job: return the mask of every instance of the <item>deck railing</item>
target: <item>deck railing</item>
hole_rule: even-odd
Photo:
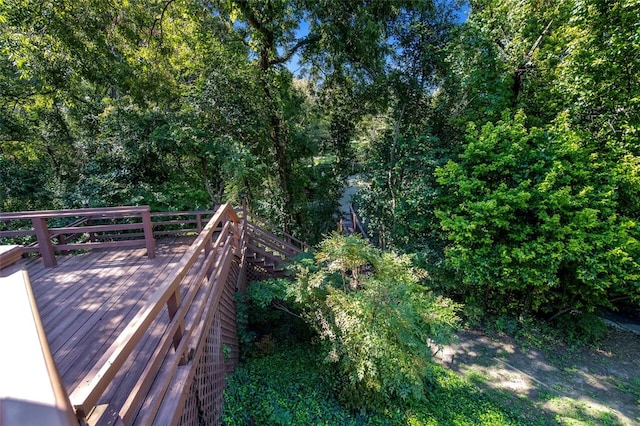
[[[98,248],[146,247],[148,257],[154,258],[154,238],[164,236],[182,234],[198,234],[203,228],[203,223],[214,215],[215,210],[199,211],[165,212],[151,213],[149,206],[130,206],[123,207],[36,211],[9,213],[0,213],[0,238],[9,239],[22,238],[28,241],[22,248],[23,254],[38,253],[42,256],[45,266],[51,267],[57,264],[55,255],[57,251],[65,253],[71,250],[84,250]]]
[[[264,235],[268,233],[272,238],[270,238],[271,244],[275,244],[278,250],[294,254],[307,250],[309,248],[306,243],[282,231],[277,227],[249,212],[246,211],[242,213],[247,221],[248,229],[260,229]]]
[[[55,252],[83,249],[118,247],[146,247],[148,258],[155,258],[155,244],[153,234],[150,210],[149,206],[135,206],[129,207],[95,208],[83,209],[32,211],[12,213],[0,213],[0,223],[4,223],[4,227],[8,227],[9,223],[15,221],[30,222],[31,226],[26,229],[0,231],[0,238],[23,237],[35,236],[37,243],[23,247],[23,253],[39,252],[46,267],[52,267],[57,265]],[[83,235],[88,235],[87,240],[80,242],[73,241]],[[71,220],[72,223],[60,226],[53,223]],[[109,235],[118,241],[108,241],[103,235]],[[112,223],[93,224],[93,222],[108,221]],[[134,231],[140,231],[137,235]],[[142,240],[138,235],[142,235]]]
[[[206,210],[202,211],[191,211],[169,212],[152,212],[151,217],[153,229],[153,233],[155,237],[183,234],[196,233],[200,233],[207,222],[216,212],[216,210]]]
[[[229,205],[225,204],[219,208],[164,282],[81,382],[72,392],[70,398],[79,418],[83,418],[88,415],[116,374],[122,369],[124,364],[151,325],[165,310],[170,320],[143,373],[135,385],[119,415],[125,424],[152,424],[158,412],[170,413],[171,421],[165,417],[166,424],[177,424],[183,411],[181,407],[187,398],[188,385],[196,373],[195,365],[201,357],[225,286],[232,285],[234,292],[238,279],[228,280],[234,259],[238,262],[242,255],[241,250],[243,231],[239,217]],[[142,405],[148,392],[153,392],[154,397]],[[175,387],[176,382],[183,384]]]
[[[352,204],[349,204],[349,212],[344,215],[340,220],[338,224],[338,233],[345,234],[349,235],[354,234],[359,234],[366,240],[370,239],[369,238]],[[353,226],[345,226],[343,218],[348,218],[347,224],[348,222]]]
[[[195,240],[144,305],[75,388],[71,389],[68,399],[77,418],[86,420],[91,425],[101,421],[100,416],[107,412],[126,425],[183,425],[218,424],[220,420],[225,374],[230,372],[238,361],[239,351],[236,333],[234,295],[238,290],[242,291],[246,282],[248,252],[263,259],[284,260],[307,248],[305,244],[244,210],[235,211],[228,203],[214,211],[192,212],[150,213],[148,207],[29,212],[1,214],[0,221],[27,220],[32,222],[33,230],[2,231],[0,237],[35,235],[39,251],[48,244],[51,256],[55,262],[54,251],[96,247],[123,246],[124,240],[104,241],[105,229],[126,234],[144,244],[152,228],[156,236],[199,232]],[[144,358],[144,371],[127,385],[126,396],[113,407],[107,407],[110,383],[127,372],[128,366]],[[83,235],[84,242],[75,244],[68,241],[77,234]],[[66,225],[54,224],[62,218],[74,222]],[[51,241],[64,235],[67,241]],[[46,250],[43,256],[46,264],[48,256]],[[204,219],[209,217],[208,223],[202,227]],[[104,223],[118,219],[120,223]],[[153,252],[147,245],[150,258]]]
[[[0,329],[0,339],[3,343],[3,349],[0,354],[0,424],[5,424],[66,426],[77,425],[66,391],[59,376],[45,335],[28,276],[25,271],[19,271],[3,278],[0,290],[0,321],[3,325]]]
[[[354,232],[359,234],[366,240],[370,239],[369,238],[352,204],[349,205],[349,206],[352,223],[354,226]]]

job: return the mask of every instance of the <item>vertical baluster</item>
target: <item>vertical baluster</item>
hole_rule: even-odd
[[[171,295],[167,301],[167,308],[169,316],[169,320],[172,321],[182,301],[180,292],[180,288],[177,288],[175,292]],[[177,350],[183,337],[185,331],[184,322],[180,321],[178,328],[172,339],[174,349]],[[187,358],[181,359],[180,364],[184,364]]]

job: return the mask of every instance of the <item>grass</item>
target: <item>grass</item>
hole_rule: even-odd
[[[631,378],[630,380],[626,381],[621,380],[617,380],[615,384],[619,390],[625,393],[630,394],[637,398],[638,402],[638,405],[640,405],[640,378]]]
[[[583,402],[574,400],[566,397],[556,397],[549,400],[547,403],[554,407],[556,412],[561,413],[556,416],[556,420],[562,425],[599,426],[622,426],[616,415],[604,407],[598,410],[588,406]]]
[[[249,359],[237,368],[236,372],[229,378],[225,396],[225,408],[223,424],[230,426],[255,425],[404,425],[412,426],[453,425],[536,425],[557,424],[525,398],[520,398],[507,392],[483,388],[438,365],[432,365],[428,386],[429,390],[420,402],[392,401],[377,412],[353,412],[343,407],[335,396],[335,373],[332,366],[319,360],[320,352],[317,347],[305,344],[285,345],[281,344],[275,346],[271,352]]]

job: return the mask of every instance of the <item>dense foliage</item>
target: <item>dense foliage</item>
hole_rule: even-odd
[[[373,410],[387,405],[388,399],[411,400],[423,399],[432,351],[438,346],[448,342],[457,323],[456,307],[450,300],[435,296],[419,284],[420,272],[412,267],[408,257],[376,249],[357,235],[346,237],[335,234],[322,242],[316,252],[298,260],[291,268],[295,278],[252,283],[248,291],[249,298],[259,307],[273,306],[302,317],[316,332],[322,343],[326,362],[335,363],[339,371],[337,383],[340,387],[339,397],[346,405],[356,408],[365,407]]]
[[[465,149],[457,161],[450,161],[436,172],[440,183],[449,189],[442,208],[436,212],[451,243],[445,251],[450,265],[461,274],[468,303],[485,307],[497,314],[537,312],[552,313],[569,309],[591,312],[597,307],[609,304],[609,298],[625,296],[640,299],[638,284],[640,277],[640,236],[636,221],[624,213],[630,200],[619,200],[620,193],[639,192],[640,187],[634,177],[638,172],[637,166],[628,164],[628,156],[612,163],[610,150],[598,149],[587,133],[576,131],[562,118],[546,128],[526,127],[524,114],[518,114],[515,118],[487,124],[480,130],[470,126],[467,132]]]
[[[115,2],[110,0],[0,1],[0,211],[149,203],[154,210],[207,209],[226,201],[238,204],[243,197],[257,214],[313,244],[337,226],[337,203],[347,176],[357,173],[365,185],[359,190],[359,210],[378,246],[413,255],[429,272],[429,285],[483,312],[538,315],[548,319],[566,313],[585,315],[618,299],[639,300],[638,239],[640,168],[640,32],[638,28],[639,0],[474,0],[470,1],[212,0],[150,0]]]
[[[405,31],[405,23],[438,17],[430,2],[397,1],[349,2],[218,0],[201,2],[144,0],[119,4],[106,0],[64,1],[45,3],[29,0],[6,0],[0,10],[0,181],[0,207],[3,211],[122,204],[150,204],[154,210],[180,210],[209,208],[224,201],[238,203],[243,195],[255,211],[312,243],[335,225],[335,209],[342,180],[351,170],[353,152],[350,143],[360,116],[380,108],[387,96],[378,89],[387,72],[387,62],[395,44],[409,42],[412,32]],[[300,74],[294,78],[295,61],[300,62]]]
[[[432,346],[445,342],[456,322],[457,302],[464,302],[465,317],[492,315],[515,330],[516,319],[561,319],[571,332],[595,336],[597,310],[622,300],[640,303],[640,0],[179,0],[114,1],[110,0],[0,0],[0,211],[149,204],[153,210],[207,209],[226,201],[239,205],[243,198],[255,213],[313,245],[337,228],[338,202],[348,176],[359,175],[358,210],[379,250],[354,237],[330,237],[294,267],[295,279],[254,284],[249,293],[255,329],[241,336],[248,343],[255,331],[267,353],[269,328],[283,316],[299,319],[287,326],[319,339],[316,348],[293,353],[301,362],[293,366],[278,354],[248,364],[227,392],[240,405],[228,412],[227,423],[285,424],[327,421],[348,424],[510,424],[510,417],[430,363]],[[302,376],[319,357],[328,362],[295,387],[290,376],[282,375],[284,391],[268,389],[262,401],[253,400],[263,383],[248,380],[274,365]],[[334,396],[291,408],[293,395],[326,393]],[[352,417],[333,397],[349,408],[368,407],[384,417]]]
[[[409,118],[400,97],[390,113],[370,120],[378,125],[360,145],[365,163],[363,180],[369,184],[361,196],[361,211],[379,243],[413,253],[426,264],[440,289],[467,303],[467,309],[503,315],[535,314],[550,318],[569,313],[579,317],[619,299],[639,300],[640,294],[638,270],[638,144],[640,84],[640,34],[637,29],[638,0],[559,2],[472,0],[471,13],[465,24],[452,30],[442,49],[436,52],[440,71],[432,76],[436,90],[430,91],[420,105],[411,104]]]

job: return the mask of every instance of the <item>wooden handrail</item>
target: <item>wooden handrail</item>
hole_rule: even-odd
[[[308,248],[306,243],[282,231],[274,225],[260,218],[254,214],[247,212],[246,218],[247,222],[251,223],[260,228],[271,231],[274,235],[279,234],[280,239],[287,243],[294,248],[299,251],[303,251]]]
[[[155,212],[151,213],[152,222],[154,229],[154,236],[160,236],[171,235],[192,232],[201,232],[203,228],[203,216],[213,216],[216,212],[216,210],[203,210],[201,211],[160,212]],[[177,225],[178,229],[165,230],[161,229],[168,226],[173,227]],[[185,225],[195,225],[195,227],[190,228],[186,228]],[[168,217],[171,218],[178,218],[180,219],[161,220]],[[194,219],[185,219],[190,216]]]
[[[71,401],[79,418],[85,417],[95,405],[100,397],[147,330],[151,324],[165,308],[169,309],[172,319],[170,324],[177,324],[184,320],[188,306],[194,298],[190,292],[180,300],[176,299],[176,304],[170,307],[166,305],[180,288],[181,283],[185,280],[201,255],[209,251],[211,256],[215,255],[215,248],[224,241],[224,232],[220,235],[214,244],[211,239],[221,223],[230,222],[234,225],[224,227],[232,236],[232,241],[238,242],[239,235],[238,230],[240,219],[228,203],[219,208],[192,245],[184,254],[169,276],[154,293],[142,309],[127,326],[74,390],[71,395]],[[178,348],[184,348],[184,340],[191,334],[178,324],[176,328],[171,326],[171,343]],[[211,261],[205,260],[205,273],[195,274],[204,279],[213,268]],[[179,330],[182,330],[178,339],[174,338]],[[184,354],[177,354],[180,358]]]
[[[187,211],[165,212],[152,212],[151,214],[152,218],[158,217],[183,216],[211,215],[212,217],[218,210],[193,210],[191,211]]]
[[[149,206],[122,206],[120,207],[88,208],[78,209],[44,210],[0,213],[0,220],[13,220],[39,218],[55,218],[85,216],[89,216],[93,218],[108,217],[111,215],[129,215],[133,216],[146,211],[150,211]]]
[[[251,223],[247,223],[247,232],[252,236],[254,241],[256,241],[264,246],[289,256],[295,255],[301,252],[301,249],[274,236],[265,232],[259,227]]]
[[[352,217],[352,222],[354,226],[354,230],[358,232],[362,235],[365,240],[368,240],[369,238],[363,226],[358,217],[352,204],[349,204],[350,213]]]
[[[142,229],[144,238],[144,245],[147,249],[147,255],[150,259],[155,257],[155,244],[149,206],[129,206],[125,207],[94,208],[32,211],[7,213],[0,213],[0,221],[25,220],[31,220],[33,228],[30,235],[36,235],[37,245],[31,248],[25,247],[23,252],[38,251],[42,257],[45,266],[52,267],[57,265],[55,254],[56,249],[63,250],[85,248],[91,248],[85,245],[66,244],[65,235],[69,234],[88,233]],[[118,224],[106,225],[78,226],[90,220],[121,218],[135,218],[141,218],[141,223],[135,224]],[[68,218],[70,217],[80,217],[81,219],[67,226],[56,228],[48,228],[47,219],[58,218]],[[24,231],[0,231],[0,236],[16,236]],[[91,244],[95,247],[109,247],[108,242],[98,244]],[[58,237],[59,243],[55,245],[52,241],[54,237]]]
[[[0,354],[0,412],[2,416],[0,423],[7,426],[39,425],[66,426],[77,425],[66,391],[58,373],[46,338],[27,272],[19,271],[0,279],[0,323],[4,324],[0,329],[0,339],[3,343],[4,349]]]

